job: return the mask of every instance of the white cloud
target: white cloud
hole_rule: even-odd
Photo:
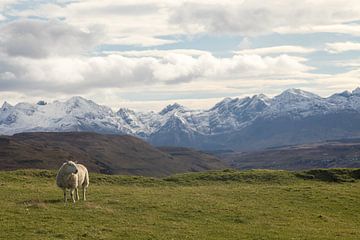
[[[316,51],[315,49],[302,47],[303,46],[297,46],[286,45],[282,46],[278,46],[268,47],[262,48],[244,49],[237,51],[234,52],[237,54],[243,54],[247,55],[252,54],[262,55],[279,54],[290,53],[307,54]]]
[[[247,37],[244,37],[240,43],[239,42],[238,48],[241,49],[247,49],[251,48],[252,42],[251,44],[251,40]]]
[[[233,34],[245,36],[254,36],[277,32],[282,33],[336,32],[360,35],[358,24],[349,24],[350,21],[359,21],[360,11],[360,3],[356,0],[349,0],[345,2],[340,0],[294,1],[290,0],[278,1],[245,0],[241,1],[201,1],[197,0],[177,1],[164,0],[160,1],[151,0],[143,1],[87,0],[85,1],[69,1],[61,4],[51,3],[41,4],[37,7],[26,9],[13,9],[7,13],[14,16],[47,18],[49,19],[60,18],[67,23],[82,30],[102,29],[104,33],[103,44],[114,43],[145,46],[156,46],[173,42],[174,40],[165,39],[161,36],[204,33],[211,34]]]
[[[350,51],[360,51],[360,43],[347,41],[348,42],[342,42],[326,43],[326,49],[324,49],[330,53],[331,53],[335,54]]]
[[[122,88],[126,87],[188,83],[202,79],[213,81],[218,79],[231,80],[253,79],[259,77],[267,79],[277,78],[281,79],[290,77],[295,78],[307,77],[308,71],[312,69],[304,63],[306,59],[283,54],[275,57],[266,56],[258,51],[238,54],[225,58],[218,58],[205,51],[193,50],[183,50],[161,51],[155,50],[139,52],[134,51],[114,54],[96,56],[86,55],[98,44],[120,44],[150,46],[174,43],[176,41],[158,37],[163,34],[180,33],[184,31],[179,27],[169,24],[168,19],[173,12],[184,5],[167,1],[160,2],[148,1],[113,1],[107,0],[103,2],[91,1],[70,2],[61,5],[51,4],[45,4],[35,9],[14,11],[13,13],[24,17],[31,16],[50,18],[64,18],[64,21],[56,20],[49,21],[22,19],[3,25],[0,29],[0,45],[3,55],[0,64],[0,73],[13,76],[12,81],[0,80],[2,91],[22,90],[37,91],[50,91],[68,93],[84,92],[99,88]],[[306,50],[298,48],[295,52],[305,52]],[[279,49],[271,49],[276,51],[280,53]]]
[[[175,40],[163,39],[155,37],[147,36],[130,36],[126,37],[117,37],[106,41],[106,44],[123,45],[129,45],[146,47],[163,45],[172,44],[178,42]]]
[[[21,56],[35,58],[44,58],[53,55],[59,55],[63,56],[68,55],[72,55],[85,54],[98,43],[99,37],[99,32],[88,32],[82,31],[74,27],[60,21],[55,20],[49,21],[45,21],[25,19],[21,19],[5,24],[0,27],[0,50],[10,56]]]
[[[254,0],[250,1],[234,1],[231,3],[227,2],[205,3],[198,3],[194,1],[184,3],[175,10],[171,16],[171,22],[180,26],[181,28],[190,33],[196,33],[203,32],[225,34],[223,33],[238,34],[246,36],[252,36],[281,31],[284,33],[288,31],[329,31],[326,26],[332,26],[331,31],[336,31],[335,26],[344,25],[348,22],[359,20],[360,10],[360,3],[356,0],[342,1],[338,0],[298,1],[267,1]],[[343,31],[343,28],[338,28],[339,31]]]
[[[211,82],[220,79],[227,80],[256,78],[275,79],[307,77],[307,71],[313,69],[303,63],[307,59],[285,55],[273,57],[264,57],[257,55],[236,55],[226,58],[218,58],[206,52],[196,52],[188,51],[189,55],[186,55],[187,51],[177,53],[170,51],[161,51],[157,52],[149,52],[149,57],[139,53],[137,58],[133,52],[132,57],[113,54],[107,56],[87,57],[51,57],[45,58],[3,57],[0,61],[0,73],[12,76],[12,80],[0,79],[1,91],[12,91],[16,90],[23,91],[48,91],[70,93],[84,92],[97,88],[117,88],[185,83],[205,79]]]
[[[360,36],[360,24],[337,24],[319,25],[315,25],[307,24],[305,25],[299,26],[295,28],[290,26],[284,26],[275,28],[273,31],[277,33],[284,34],[298,34],[317,33],[338,33],[347,34],[355,36]]]
[[[13,4],[17,4],[15,3],[22,1],[20,0],[1,0],[0,3],[0,9],[3,9]]]
[[[33,16],[50,19],[57,18],[64,19],[65,22],[82,30],[101,29],[104,33],[103,44],[118,44],[148,46],[157,46],[163,44],[168,44],[176,41],[162,38],[157,36],[162,36],[176,34],[180,32],[177,26],[171,26],[168,22],[168,9],[175,5],[170,1],[124,1],[104,0],[100,1],[94,0],[89,0],[85,1],[72,1],[62,5],[49,3],[40,5],[37,9],[13,10],[12,14],[18,16],[26,17]]]
[[[360,68],[360,58],[354,58],[346,60],[333,61],[332,63],[337,66],[340,67],[344,67],[355,68],[353,69],[358,68]]]
[[[241,0],[237,1],[193,0],[179,1],[161,0],[86,0],[74,1],[62,0],[45,3],[38,2],[31,4],[26,3],[17,9],[12,7],[15,0],[0,1],[0,18],[12,17],[0,23],[0,89],[2,96],[17,99],[35,99],[37,94],[52,99],[78,94],[100,100],[104,98],[104,103],[113,106],[116,101],[140,106],[141,98],[138,102],[122,99],[120,94],[137,90],[138,96],[151,91],[166,93],[180,101],[183,92],[189,92],[186,98],[191,99],[196,98],[199,94],[212,99],[228,94],[277,93],[287,87],[297,87],[312,88],[317,92],[333,92],[338,89],[351,88],[358,84],[358,59],[347,63],[338,59],[338,66],[353,67],[347,74],[313,74],[307,61],[314,55],[306,55],[316,50],[300,46],[304,35],[295,41],[293,37],[281,39],[266,38],[262,39],[258,36],[275,33],[283,34],[324,32],[331,33],[342,33],[360,36],[360,2],[356,0],[341,1],[337,0],[298,1],[286,0],[281,1]],[[335,53],[359,50],[358,42],[347,42],[328,43],[326,50]],[[226,46],[227,34],[237,36],[231,40],[244,36],[243,41],[239,43],[238,50],[229,57]],[[216,57],[207,51],[191,49],[156,50],[157,46],[175,44],[163,48],[172,48],[177,43],[183,47],[209,49],[224,57]],[[217,34],[221,36],[219,42],[222,48],[217,53],[218,47],[211,49],[216,43],[207,40]],[[117,49],[138,49],[142,47],[152,50],[140,51],[116,51],[117,47],[107,45],[128,45]],[[250,48],[254,45],[259,46],[279,43],[283,46]],[[152,102],[153,105],[165,103],[166,99]],[[320,38],[313,46],[324,44]],[[180,44],[178,38],[185,42]]]
[[[109,55],[114,54],[116,54],[127,57],[154,57],[161,58],[166,55],[171,54],[179,54],[196,57],[199,56],[206,54],[209,54],[209,52],[201,50],[193,49],[183,49],[163,50],[159,50],[155,49],[153,50],[133,51],[102,51],[101,53]]]
[[[312,91],[317,92],[323,95],[330,95],[336,92],[341,92],[345,90],[351,90],[356,88],[359,87],[360,69],[356,68],[351,70],[344,73],[337,74],[326,76],[321,77],[313,81],[311,87]]]

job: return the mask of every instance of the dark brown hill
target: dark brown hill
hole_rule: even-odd
[[[66,133],[23,133],[12,136],[0,136],[0,170],[7,170],[23,168],[58,169],[64,161],[68,159],[83,163],[88,167],[90,171],[111,174],[126,174],[150,176],[161,176],[184,172],[225,168],[226,166],[218,159],[210,155],[192,150],[183,149],[187,155],[176,155],[171,152],[162,151],[139,139],[131,136],[105,135],[93,133],[70,132]]]
[[[166,153],[170,155],[174,158],[178,160],[179,167],[180,166],[187,167],[191,162],[191,167],[190,171],[196,172],[201,171],[208,168],[209,162],[213,165],[217,164],[220,160],[216,157],[213,155],[211,155],[195,149],[182,147],[159,147],[158,149],[161,151]],[[218,168],[222,168],[227,167],[222,163],[219,165],[214,167]]]
[[[347,139],[345,140],[338,140],[307,144],[272,148],[260,151],[244,152],[238,152],[222,153],[218,154],[223,160],[233,167],[241,169],[257,169],[255,168],[271,169],[299,170],[317,168],[343,168],[347,167],[352,168],[360,168],[360,139]]]

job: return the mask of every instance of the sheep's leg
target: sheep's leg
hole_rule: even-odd
[[[67,202],[66,189],[65,187],[63,190],[64,199],[64,203],[66,203]]]
[[[76,198],[77,202],[78,201],[80,200],[78,190],[78,188],[75,188]]]
[[[74,190],[75,189],[71,189],[70,191],[70,195],[73,203],[75,203]]]
[[[83,187],[83,200],[86,201],[86,187]]]

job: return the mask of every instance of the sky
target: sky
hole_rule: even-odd
[[[76,96],[81,96],[116,109],[125,107],[141,111],[158,110],[171,103],[177,102],[193,109],[207,109],[225,97],[242,97],[262,93],[271,97],[289,88],[298,88],[316,93],[325,97],[337,92],[354,89],[360,85],[360,0],[313,0],[309,1],[277,0],[272,1],[252,0],[199,0],[195,1],[131,0],[36,0],[0,0],[0,100],[12,103],[63,100]]]

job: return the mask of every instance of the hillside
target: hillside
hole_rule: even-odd
[[[332,170],[314,170],[303,172],[274,171],[268,170],[236,171],[229,170],[200,173],[181,174],[160,179],[134,176],[114,176],[91,173],[87,202],[78,202],[74,205],[70,203],[65,205],[62,201],[62,192],[54,185],[55,171],[41,170],[24,170],[0,172],[0,233],[0,239],[37,239],[134,239],[138,240],[147,239],[202,239],[206,240],[251,239],[350,239],[358,239],[359,233],[360,214],[358,210],[360,203],[360,169],[334,169]]]
[[[227,167],[220,160],[212,156],[192,150],[187,151],[187,156],[182,155],[181,157],[158,149],[140,139],[131,136],[109,135],[105,135],[93,133],[70,132],[68,133],[27,133],[17,134],[13,136],[0,136],[0,169],[7,170],[26,168],[53,169],[58,169],[65,160],[69,159],[76,160],[80,163],[84,163],[92,172],[111,174],[124,174],[154,176],[162,176],[181,172],[202,171],[212,169],[218,169]]]
[[[231,149],[235,151],[242,151],[257,150],[289,144],[301,144],[334,139],[360,137],[360,87],[350,92],[348,91],[334,94],[328,97],[322,97],[312,93],[298,89],[289,89],[272,98],[259,94],[251,97],[233,98],[226,98],[219,102],[209,109],[197,110],[189,109],[176,103],[169,105],[159,112],[139,112],[124,108],[114,111],[108,107],[99,105],[92,101],[76,96],[62,102],[56,101],[49,103],[42,101],[36,104],[23,102],[13,106],[5,101],[0,110],[0,134],[8,135],[24,132],[92,132],[112,134],[125,134],[138,137],[156,146],[173,146],[188,147],[205,150]]]
[[[241,169],[255,169],[259,168],[264,169],[281,169],[294,170],[318,168],[360,167],[360,139],[347,139],[343,140],[335,140],[310,144],[287,146],[265,149],[267,150],[244,152],[231,152],[218,154],[223,160],[233,167]]]

